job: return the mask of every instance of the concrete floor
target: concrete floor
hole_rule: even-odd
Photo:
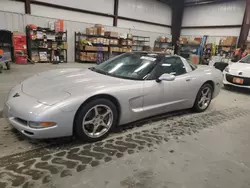
[[[67,188],[71,187],[78,188],[119,188],[199,188],[250,188],[250,128],[249,124],[250,118],[250,107],[249,92],[245,90],[233,89],[229,91],[222,89],[221,93],[212,103],[209,109],[205,113],[194,114],[189,111],[182,111],[164,115],[129,125],[117,131],[104,141],[90,144],[82,143],[72,138],[55,139],[38,141],[28,139],[11,129],[4,119],[0,119],[0,188],[5,187]],[[23,66],[13,66],[11,70],[0,75],[1,80],[0,87],[0,100],[1,106],[9,90],[16,83],[33,74],[54,68],[69,67],[85,67],[92,66],[70,63],[58,65],[42,64]]]

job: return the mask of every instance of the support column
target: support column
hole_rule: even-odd
[[[114,0],[114,13],[113,26],[117,26],[118,18],[118,14],[119,0]]]
[[[180,36],[181,31],[182,21],[184,9],[184,0],[177,0],[179,1],[174,1],[172,5],[172,36],[172,42],[175,47],[175,54],[176,52],[176,48],[177,50],[176,43]]]
[[[243,21],[241,28],[240,34],[239,38],[238,47],[240,47],[246,43],[249,32],[250,26],[250,0],[246,0],[246,5]]]
[[[30,0],[25,0],[25,6],[24,4],[25,8],[25,14],[31,14],[31,9]]]

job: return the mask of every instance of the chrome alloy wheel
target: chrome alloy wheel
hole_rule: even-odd
[[[84,116],[82,124],[84,133],[88,136],[92,138],[98,138],[102,136],[109,131],[113,123],[113,113],[111,109],[108,106],[104,105],[97,105],[88,110],[88,111]]]
[[[208,87],[204,87],[201,92],[201,94],[198,104],[199,108],[203,110],[207,108],[210,103],[212,95],[212,92],[210,88]]]

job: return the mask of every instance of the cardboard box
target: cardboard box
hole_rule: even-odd
[[[96,24],[97,34],[98,35],[104,36],[104,31],[105,33],[104,27],[100,24]]]
[[[150,49],[150,46],[143,46],[143,51],[150,51],[151,47]]]
[[[89,35],[94,35],[94,28],[86,28],[86,34]]]
[[[226,38],[226,40],[229,46],[230,45],[232,46],[236,45],[237,39],[237,37],[230,36]]]
[[[231,49],[231,47],[222,47],[222,50],[226,52],[229,52]]]
[[[108,39],[103,38],[103,44],[105,45],[109,45],[110,44],[110,40]]]
[[[199,62],[200,56],[194,55],[193,54],[190,58],[191,62],[194,64],[199,64]]]
[[[160,37],[159,40],[161,42],[165,42],[165,37]]]
[[[98,35],[97,28],[94,27],[93,30],[93,35]]]
[[[106,51],[108,51],[108,47],[102,47],[102,51],[108,52]]]
[[[230,46],[235,46],[237,42],[237,37],[229,36],[230,37],[226,37],[222,40],[221,41],[221,45]]]
[[[131,34],[127,34],[127,38],[129,39],[133,39],[133,35]]]
[[[65,41],[63,44],[63,49],[68,49],[68,45]]]
[[[113,52],[120,52],[120,48],[118,47],[110,47],[110,51]]]
[[[114,44],[112,45],[118,45],[118,39],[110,39],[109,41],[110,45]]]
[[[132,40],[127,40],[127,44],[128,46],[132,46]]]
[[[127,40],[125,39],[120,39],[120,44],[123,45],[127,45]]]
[[[85,50],[88,51],[97,51],[97,47],[93,46],[85,46]]]
[[[189,44],[199,45],[200,43],[201,42],[196,40],[195,40],[188,41],[188,45]]]
[[[106,31],[105,34],[105,36],[110,37],[118,38],[119,34],[118,36],[118,32],[108,31]]]
[[[180,44],[187,44],[188,42],[187,38],[183,37],[181,37],[179,38]]]

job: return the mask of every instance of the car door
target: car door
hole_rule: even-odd
[[[166,112],[175,110],[184,109],[190,107],[190,101],[188,95],[189,91],[190,93],[189,88],[191,84],[191,78],[189,73],[191,68],[186,67],[186,64],[177,56],[170,56],[172,57],[167,57],[163,59],[161,63],[159,63],[153,71],[149,79],[144,82],[144,87],[143,91],[144,93],[143,108],[144,112],[153,115]],[[158,83],[155,80],[165,73],[175,75],[175,80],[171,81],[162,81]]]

